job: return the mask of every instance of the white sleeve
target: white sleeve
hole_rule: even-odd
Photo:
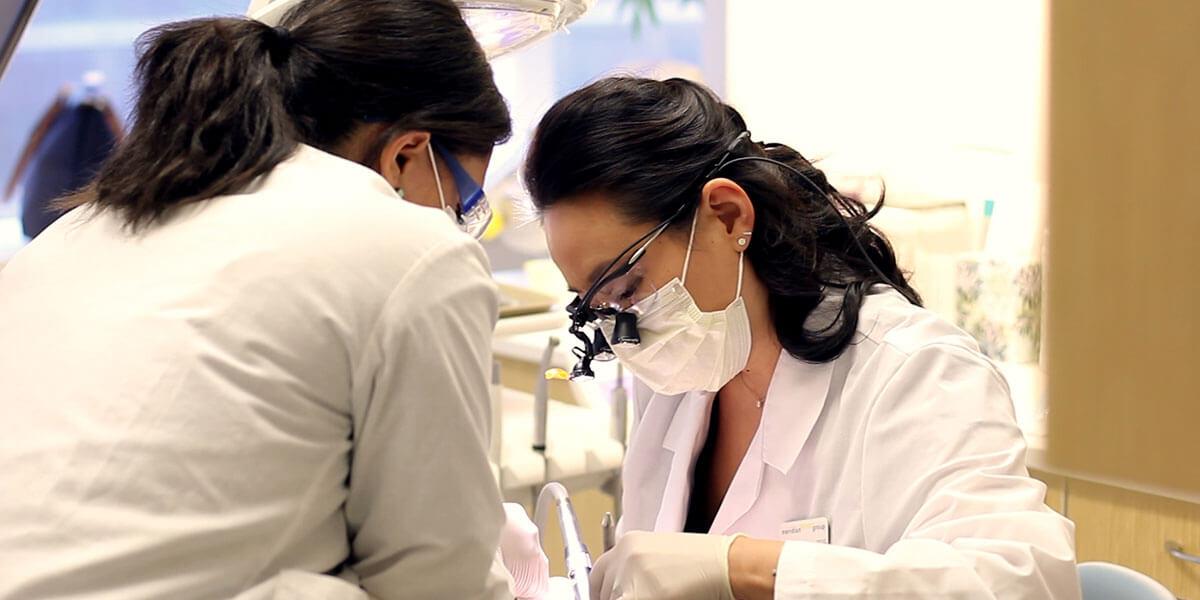
[[[778,564],[775,599],[783,600],[849,598],[871,598],[1071,600],[1080,598],[1073,543],[1073,523],[1044,506],[1045,485],[1027,476],[1024,438],[1017,427],[1006,383],[987,361],[963,348],[934,344],[907,357],[877,396],[868,421],[863,452],[863,520],[868,546],[887,547],[885,553],[803,542],[786,542]]]
[[[350,567],[373,599],[511,599],[506,581],[491,569],[503,520],[501,498],[487,458],[490,412],[488,388],[491,340],[498,309],[496,287],[489,274],[481,247],[462,235],[432,248],[393,291],[364,352],[363,369],[369,371],[355,376],[368,389],[360,404],[354,407],[354,431],[348,496],[344,507],[351,537]]]

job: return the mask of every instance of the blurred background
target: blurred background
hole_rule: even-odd
[[[1040,184],[1044,1],[1032,0],[964,5],[950,0],[903,3],[858,0],[834,3],[797,0],[601,0],[567,31],[494,61],[496,77],[511,106],[516,124],[513,141],[498,148],[488,178],[488,190],[503,217],[486,244],[497,270],[513,269],[542,254],[540,231],[508,203],[523,196],[516,176],[533,126],[549,105],[566,93],[604,75],[619,73],[660,77],[681,76],[707,83],[745,113],[756,138],[789,143],[822,163],[842,186],[873,197],[885,179],[892,207],[917,209],[958,205],[973,218],[982,218],[984,200],[1019,195],[1010,202],[1026,204]],[[0,176],[8,186],[8,201],[0,204],[0,254],[11,252],[26,239],[20,227],[20,178],[11,178],[38,122],[64,90],[74,102],[90,96],[104,99],[123,122],[131,105],[134,39],[149,27],[167,21],[212,14],[239,14],[245,10],[245,0],[137,0],[111,4],[65,0],[40,3],[0,87]],[[900,238],[909,234],[911,214],[900,212],[892,226]],[[963,230],[932,244],[952,251],[973,241],[955,239]],[[905,260],[915,267],[915,249],[905,248]]]
[[[888,235],[928,306],[972,334],[1009,379],[1017,421],[1028,437],[1030,467],[1048,486],[1047,503],[1077,522],[1079,560],[1105,560],[1132,566],[1166,583],[1181,598],[1200,598],[1200,567],[1178,553],[1200,554],[1200,435],[1200,373],[1191,350],[1200,334],[1195,301],[1200,289],[1200,2],[1193,0],[1013,0],[986,2],[951,0],[600,0],[564,31],[492,62],[515,119],[514,138],[496,150],[485,186],[498,217],[483,242],[512,309],[498,327],[494,347],[506,393],[535,394],[548,334],[563,337],[565,286],[547,260],[540,228],[529,212],[518,175],[533,126],[555,99],[597,78],[616,73],[702,80],[743,113],[756,140],[785,142],[819,163],[838,188],[872,203],[886,183],[888,204],[875,222]],[[134,41],[146,28],[175,19],[244,13],[248,0],[47,0],[38,7],[0,85],[0,265],[29,239],[20,206],[27,187],[30,149],[47,136],[45,123],[66,107],[93,106],[104,116],[88,121],[92,145],[119,133],[130,106]],[[595,511],[610,510],[626,432],[581,412],[577,422],[617,445],[610,456],[595,454],[599,438],[588,438],[575,475],[559,473],[535,456],[531,479],[505,490],[522,502],[527,486],[550,477],[606,494],[580,503],[591,530]],[[623,411],[627,379],[607,370],[588,388],[554,381],[549,394],[566,406]],[[505,411],[519,413],[527,435],[529,397],[506,396]],[[569,344],[545,351],[556,367],[570,368]],[[498,466],[502,487],[513,463],[508,453]]]

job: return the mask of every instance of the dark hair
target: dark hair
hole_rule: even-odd
[[[547,112],[536,131],[524,170],[524,180],[539,211],[586,193],[604,193],[611,199],[618,215],[632,223],[659,223],[671,217],[683,204],[691,204],[671,226],[687,228],[706,175],[747,128],[739,113],[701,85],[681,79],[658,80],[618,77],[604,79],[566,96]],[[770,310],[781,345],[796,358],[823,363],[839,356],[854,339],[862,302],[874,284],[893,285],[915,305],[921,300],[897,265],[894,253],[884,235],[867,222],[882,208],[883,196],[871,211],[859,200],[839,193],[813,164],[787,145],[753,143],[746,136],[729,158],[756,157],[773,159],[799,170],[814,186],[779,165],[760,160],[735,161],[720,169],[716,176],[732,179],[745,189],[754,204],[756,216],[752,242],[746,252],[756,272],[769,291]],[[814,310],[829,296],[841,296],[830,322],[811,329],[805,326]]]
[[[206,18],[167,24],[148,31],[138,40],[138,96],[132,130],[99,174],[92,187],[69,202],[77,205],[90,202],[103,209],[119,209],[128,225],[135,229],[160,219],[171,208],[238,191],[285,160],[301,142],[327,150],[347,137],[364,119],[392,122],[389,135],[405,130],[428,130],[450,151],[484,154],[511,134],[511,120],[484,54],[452,0],[322,0],[302,2],[287,14],[278,28],[245,18]]]

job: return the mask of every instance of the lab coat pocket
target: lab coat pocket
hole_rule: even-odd
[[[286,570],[254,587],[241,593],[230,600],[370,600],[364,590],[340,578],[297,570]]]

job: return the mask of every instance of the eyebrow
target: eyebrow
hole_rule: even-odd
[[[606,268],[609,264],[609,262],[602,262],[595,267],[590,273],[587,279],[591,283],[588,287],[590,288],[597,280],[600,277],[604,274]],[[581,296],[583,292],[582,292],[575,288],[569,286],[567,291]]]

